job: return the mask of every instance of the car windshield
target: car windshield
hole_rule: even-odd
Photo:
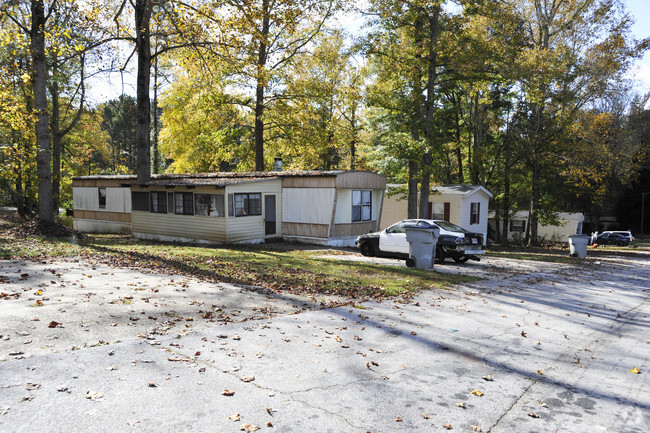
[[[401,233],[406,233],[406,228],[410,227],[427,228],[435,228],[437,224],[433,224],[427,220],[419,220],[413,219],[415,220],[404,220],[397,223],[387,228],[385,232],[394,234]]]
[[[435,223],[437,225],[443,229],[449,231],[456,232],[469,233],[469,232],[461,227],[446,221],[442,221],[436,220]]]

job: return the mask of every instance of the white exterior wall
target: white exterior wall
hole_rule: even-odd
[[[560,222],[565,224],[558,226],[550,226],[538,224],[538,237],[543,238],[548,241],[553,240],[563,242],[568,242],[567,236],[575,234],[582,234],[582,225],[584,221],[584,217],[582,213],[560,213],[558,216]],[[514,221],[524,221],[525,224],[528,224],[528,211],[520,211],[509,220]],[[526,232],[519,232],[511,231],[508,226],[508,240],[513,241],[516,235],[523,237]],[[499,230],[501,230],[502,221],[499,225]]]
[[[487,244],[488,222],[488,216],[489,198],[478,191],[463,197],[460,204],[460,223],[456,222],[452,217],[450,222],[455,223],[472,232],[478,233],[482,233],[484,244]],[[480,203],[480,207],[479,224],[470,224],[471,220],[471,203],[476,203],[476,202]]]
[[[127,233],[131,232],[131,223],[122,221],[116,221],[115,214],[129,214],[131,211],[131,192],[129,187],[101,187],[106,189],[106,208],[99,209],[99,202],[98,187],[79,187],[75,186],[73,189],[73,209],[80,211],[87,211],[85,216],[92,215],[92,218],[75,217],[73,220],[73,228],[86,233]]]
[[[552,226],[538,225],[538,236],[546,239],[547,240],[552,240],[556,239],[560,241],[567,241],[567,236],[577,234],[578,225],[578,221],[574,220],[564,221],[567,223],[563,226]]]
[[[106,209],[99,209],[98,187],[75,187],[73,190],[73,205],[74,209],[85,210],[127,213],[131,211],[131,195],[130,188],[126,187],[105,187],[106,191]]]
[[[276,195],[276,233],[269,237],[277,237],[282,235],[283,196],[281,180],[270,180],[272,181],[255,182],[233,185],[226,187],[226,215],[229,214],[228,205],[229,207],[228,194],[245,193],[261,193],[262,214],[249,216],[226,216],[227,242],[262,242],[265,238],[265,195]]]
[[[344,224],[352,222],[352,189],[339,189],[338,194],[335,220],[335,224]],[[379,218],[382,204],[382,191],[378,190],[372,190],[371,220],[376,222]]]
[[[335,188],[283,188],[282,197],[282,207],[284,211],[282,215],[282,222],[320,224],[330,224],[334,202]],[[338,199],[340,203],[341,198],[339,194]]]
[[[73,190],[73,209],[92,210],[99,210],[98,199],[98,191],[97,187],[74,187]]]

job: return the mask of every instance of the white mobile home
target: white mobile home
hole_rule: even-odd
[[[373,173],[357,171],[304,171],[294,172],[217,173],[182,175],[155,175],[145,184],[137,184],[134,177],[99,176],[74,178],[73,183],[75,194],[75,226],[83,231],[102,232],[130,232],[138,238],[177,241],[236,242],[261,242],[270,237],[326,245],[353,246],[357,235],[377,230],[385,188],[385,177]],[[129,200],[124,222],[119,231],[103,214],[99,214],[99,201],[90,198],[107,193],[99,189],[103,181],[128,192]],[[106,195],[106,206],[110,198]]]
[[[557,215],[561,225],[546,225],[538,224],[538,235],[541,240],[562,242],[566,242],[569,235],[578,234],[582,234],[582,228],[584,220],[584,215],[580,213],[559,212]],[[523,239],[527,228],[529,211],[519,211],[512,216],[509,221],[508,232],[508,241],[515,241]],[[503,221],[497,222],[495,218],[490,218],[490,228],[501,233]]]
[[[73,200],[74,204],[73,219],[73,227],[77,230],[88,233],[131,233],[131,184],[135,182],[135,176],[106,176],[96,177],[83,177],[73,179]]]

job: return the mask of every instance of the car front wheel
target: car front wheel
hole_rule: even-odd
[[[375,255],[375,249],[373,245],[369,242],[365,242],[361,244],[359,248],[361,253],[363,256],[372,257]]]

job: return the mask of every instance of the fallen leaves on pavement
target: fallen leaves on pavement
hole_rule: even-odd
[[[104,396],[103,394],[97,391],[88,391],[85,396],[86,399],[93,400],[93,401],[102,399]]]

